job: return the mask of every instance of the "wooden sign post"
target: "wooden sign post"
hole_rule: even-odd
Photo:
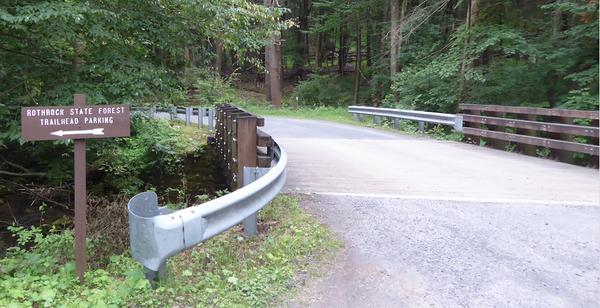
[[[74,106],[23,107],[21,112],[22,122],[22,141],[29,141],[74,139],[74,181],[76,268],[76,274],[82,285],[84,281],[84,275],[86,268],[86,138],[93,138],[124,137],[130,136],[130,110],[129,105],[95,105],[85,106],[85,94],[74,94]]]

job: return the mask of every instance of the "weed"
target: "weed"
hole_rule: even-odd
[[[144,276],[145,270],[125,252],[108,258],[103,268],[92,267],[85,275],[85,283],[78,286],[74,263],[74,240],[72,231],[52,232],[44,237],[40,228],[11,227],[22,245],[33,242],[34,246],[28,250],[21,247],[10,248],[6,257],[0,261],[0,306],[13,307],[77,307],[81,306],[118,307],[130,306],[139,307],[191,306],[210,307],[262,307],[271,306],[297,286],[294,275],[301,271],[310,271],[310,260],[327,258],[341,247],[341,242],[326,228],[318,223],[301,209],[298,204],[299,199],[288,195],[279,195],[258,214],[259,235],[245,239],[241,226],[235,227],[191,249],[172,257],[168,262],[167,275],[158,281],[158,288],[153,291]],[[104,246],[100,242],[101,237],[88,238],[88,253],[93,255],[96,250]]]

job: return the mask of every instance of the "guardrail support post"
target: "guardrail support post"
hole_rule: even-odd
[[[521,150],[524,155],[532,156],[536,156],[536,146],[534,145],[527,144],[521,143],[517,143],[517,147]],[[517,134],[532,136],[536,136],[537,135],[537,131],[536,130],[526,129],[521,129],[517,128]],[[517,114],[517,119],[527,120],[532,121],[537,121],[537,116],[532,114]]]
[[[501,150],[505,150],[506,146],[506,142],[503,140],[494,139],[490,140],[488,137],[488,143],[491,143],[492,147],[496,149]],[[494,125],[486,125],[488,126],[488,130],[495,131],[506,132],[506,130],[504,126]],[[504,112],[488,112],[488,115],[492,117],[504,118],[506,117],[506,113]]]
[[[373,119],[373,124],[378,125],[379,121],[378,116],[374,116]]]
[[[463,142],[474,144],[478,146],[479,146],[481,142],[481,138],[478,136],[465,134],[463,140]],[[479,129],[481,125],[477,123],[467,122],[465,127],[470,127]],[[465,113],[474,115],[481,116],[481,111],[475,110],[466,110]]]
[[[208,121],[209,131],[211,131],[212,132],[214,128],[214,120],[215,110],[208,109]]]
[[[363,114],[359,114],[359,122],[363,123],[364,119],[364,115]]]
[[[158,277],[164,277],[166,272],[167,265],[168,264],[165,263],[161,264],[158,270],[159,271],[155,271],[148,269],[145,265],[144,268],[149,270],[145,275],[146,279],[150,282],[152,289],[156,289],[155,281],[154,280]]]
[[[205,109],[203,108],[198,108],[198,129],[202,129],[203,125],[203,119],[205,111]]]
[[[255,181],[259,179],[265,175],[269,172],[270,168],[261,168],[243,167],[243,185],[246,186]],[[244,236],[251,237],[257,235],[257,213],[254,213],[243,221],[244,225]]]
[[[237,144],[237,170],[231,170],[237,173],[236,177],[237,183],[236,187],[242,187],[244,178],[243,173],[244,167],[256,167],[257,155],[257,118],[254,116],[238,116],[236,120]]]
[[[192,109],[193,108],[187,108],[185,109],[186,115],[186,126],[190,126],[191,117]]]
[[[418,124],[418,131],[419,133],[423,133],[424,131],[424,123],[423,121],[419,121]]]
[[[353,119],[355,123],[357,120],[357,114],[353,114]]]
[[[393,126],[395,130],[399,129],[399,118],[394,118],[394,126]]]
[[[177,107],[172,107],[170,115],[170,119],[172,122],[177,114]]]
[[[551,154],[557,156],[560,162],[568,163],[573,164],[573,152],[569,151],[561,150],[551,149]],[[549,138],[567,141],[573,142],[573,134],[555,133],[549,133]],[[550,117],[550,122],[553,122],[565,124],[573,124],[573,118],[559,117]]]
[[[152,106],[150,112],[150,118],[153,119],[155,118],[156,108],[156,106]]]

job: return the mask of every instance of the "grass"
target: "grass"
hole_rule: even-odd
[[[153,291],[144,276],[145,270],[126,253],[109,257],[105,267],[88,269],[84,285],[78,285],[74,270],[74,243],[73,233],[68,231],[43,237],[39,229],[22,229],[16,233],[36,241],[36,245],[28,251],[22,248],[14,249],[0,263],[0,306],[7,307],[222,307],[266,307],[278,304],[299,288],[299,280],[294,278],[300,275],[313,272],[313,266],[334,256],[342,246],[341,241],[325,227],[317,222],[299,207],[300,197],[281,193],[258,214],[259,235],[247,239],[243,234],[243,227],[239,225],[189,250],[168,259],[167,274],[156,282],[157,288]],[[93,254],[99,240],[88,240],[88,254]]]
[[[259,213],[259,235],[247,239],[243,235],[243,227],[239,225],[188,251],[181,253],[170,259],[168,266],[169,274],[158,282],[157,296],[162,302],[169,305],[209,307],[264,307],[273,305],[298,287],[294,277],[298,273],[309,271],[315,260],[326,260],[342,247],[342,243],[327,228],[319,224],[298,206],[299,197],[281,194]],[[177,294],[173,302],[170,294]]]

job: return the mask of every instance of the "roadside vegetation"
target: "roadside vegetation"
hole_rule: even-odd
[[[169,259],[166,276],[156,282],[156,290],[152,289],[144,276],[145,270],[126,251],[117,253],[128,245],[114,246],[114,235],[96,231],[88,241],[89,268],[85,275],[85,284],[79,285],[75,275],[74,248],[74,237],[71,231],[51,231],[45,237],[41,228],[10,227],[19,238],[19,245],[9,249],[5,258],[0,261],[0,306],[7,307],[264,307],[274,305],[302,285],[295,277],[301,274],[312,273],[314,264],[328,260],[341,246],[341,242],[326,228],[318,223],[297,205],[300,197],[282,194],[259,212],[259,234],[251,238],[244,237],[242,227],[235,227],[189,250],[183,252]],[[117,214],[109,217],[121,216],[127,224],[122,202],[103,204]],[[118,227],[122,233],[127,233],[127,229],[112,223],[110,227]],[[117,235],[125,239],[125,234]]]

